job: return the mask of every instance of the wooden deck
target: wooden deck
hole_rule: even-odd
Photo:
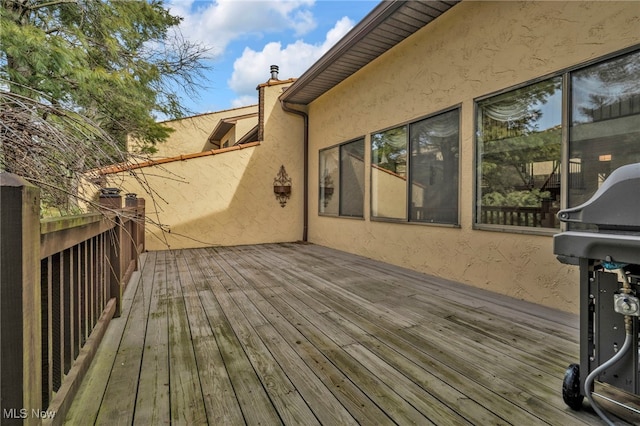
[[[122,317],[112,321],[96,357],[66,419],[66,424],[81,425],[243,424],[334,425],[358,424],[377,425],[391,424],[562,425],[600,424],[590,408],[575,413],[562,402],[560,389],[565,367],[578,359],[578,326],[577,317],[312,244],[276,244],[268,245],[185,250],[146,253],[141,274],[128,287]]]

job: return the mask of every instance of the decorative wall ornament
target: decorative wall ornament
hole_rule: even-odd
[[[323,175],[321,186],[321,194],[323,194],[323,204],[325,208],[326,208],[332,197],[334,190],[333,180],[329,173],[325,168]]]
[[[273,184],[275,196],[283,208],[291,195],[291,191],[292,179],[288,175],[283,164],[281,166]]]

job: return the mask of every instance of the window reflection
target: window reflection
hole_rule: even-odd
[[[478,103],[478,153],[479,157],[478,180],[478,219],[479,223],[537,227],[559,227],[555,214],[559,208],[560,192],[561,126],[562,112],[561,76],[520,89],[490,98]]]
[[[363,217],[364,202],[364,139],[348,143],[340,146],[340,215],[345,216]]]
[[[595,192],[612,171],[626,164],[640,162],[640,51],[571,73],[571,93],[570,164],[569,206],[576,206],[588,200]]]
[[[376,133],[371,136],[372,157],[371,172],[371,181],[372,185],[371,196],[371,212],[374,217],[401,219],[407,219],[407,189],[406,185],[407,163],[407,132],[406,125],[382,132]]]
[[[411,179],[411,205],[410,220],[414,221],[447,223],[456,224],[458,219],[458,158],[459,136],[459,111],[455,110],[411,124],[410,129],[411,157],[410,161]]]
[[[320,151],[319,156],[319,213],[330,215],[335,215],[357,217],[363,217],[364,203],[364,138]]]
[[[320,151],[319,156],[319,212],[326,214],[333,214],[337,215],[339,211],[339,171],[338,167],[339,159],[339,151],[337,146],[336,147]]]

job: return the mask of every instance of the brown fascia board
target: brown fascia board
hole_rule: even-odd
[[[209,143],[220,142],[222,137],[240,120],[246,119],[259,116],[257,112],[256,113],[252,113],[238,116],[225,118],[220,120],[210,135],[207,140]]]

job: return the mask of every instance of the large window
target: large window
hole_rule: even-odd
[[[572,207],[588,201],[612,171],[623,165],[640,162],[640,51],[631,53],[576,70],[520,89],[482,100],[477,103],[477,150],[478,156],[476,222],[482,224],[508,226],[558,228],[559,222],[556,217],[561,197],[565,197],[567,206]],[[563,78],[570,83],[567,99],[568,109],[564,115],[569,121],[563,124],[562,87]],[[568,143],[568,156],[561,159],[562,145]],[[567,175],[565,179],[560,179],[563,170]],[[568,132],[561,132],[564,126]]]
[[[371,168],[371,212],[373,217],[418,222],[450,224],[458,224],[458,218],[459,110],[456,109],[409,124],[373,134],[371,138],[372,163]]]
[[[320,151],[319,156],[319,213],[329,215],[336,215],[354,217],[363,217],[364,199],[364,138]]]
[[[583,69],[571,74],[571,120],[569,148],[569,179],[568,206],[573,207],[587,201],[595,192],[612,171],[626,164],[640,162],[640,51]]]
[[[560,205],[560,175],[562,136],[562,77],[557,77],[516,90],[486,99],[477,103],[477,134],[478,158],[477,221],[482,224],[554,228],[559,226],[555,215]]]

